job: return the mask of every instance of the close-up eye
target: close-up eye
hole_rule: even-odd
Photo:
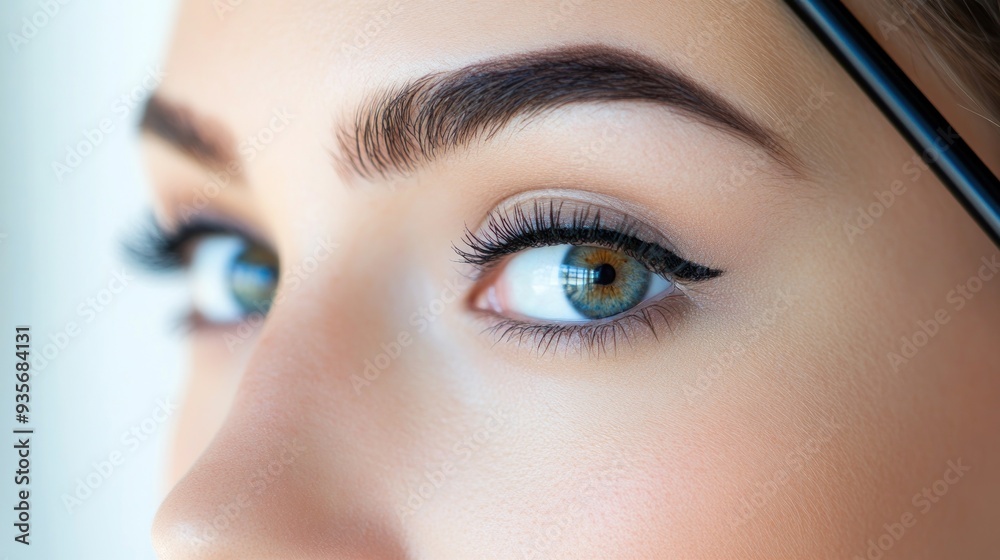
[[[40,0],[2,3],[5,114],[0,197],[0,295],[8,376],[0,388],[10,448],[0,454],[7,537],[0,558],[175,559],[770,559],[1000,559],[1000,143],[1000,0],[640,0],[574,1],[348,0]]]
[[[680,257],[659,230],[613,207],[568,198],[509,201],[490,213],[478,231],[468,231],[462,248],[455,248],[462,261],[474,267],[477,283],[470,296],[470,306],[497,319],[490,329],[502,339],[525,341],[529,339],[540,349],[553,347],[551,342],[565,338],[571,343],[585,343],[587,349],[602,352],[620,340],[628,340],[636,327],[646,327],[655,333],[658,322],[682,310],[686,285],[709,281],[724,272]]]
[[[644,265],[622,252],[599,246],[583,246],[564,244],[528,249],[511,257],[496,271],[488,287],[481,291],[475,303],[478,308],[487,309],[501,315],[512,315],[540,321],[568,322],[606,319],[623,313],[654,297],[673,293],[677,288],[673,281],[651,271]]]
[[[129,245],[129,250],[143,264],[155,270],[183,269],[186,273],[191,292],[191,317],[208,324],[227,324],[237,322],[254,313],[266,315],[275,296],[279,275],[278,258],[271,249],[226,225],[205,222],[187,224],[174,231],[167,231],[155,224],[140,242]]]
[[[192,283],[194,311],[205,321],[213,323],[230,323],[238,321],[252,313],[266,314],[274,297],[278,278],[277,261],[273,253],[237,235],[213,235],[195,241],[192,247],[188,272]]]

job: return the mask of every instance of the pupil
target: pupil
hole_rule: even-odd
[[[610,264],[604,263],[593,270],[593,283],[599,285],[610,285],[616,280],[616,272],[614,267]]]
[[[634,307],[642,302],[649,287],[652,274],[640,263],[624,254],[600,247],[584,246],[570,246],[560,266],[561,280],[566,297],[572,307],[584,317],[588,319],[601,319],[614,316]]]

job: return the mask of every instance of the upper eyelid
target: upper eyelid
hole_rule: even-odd
[[[694,281],[706,280],[721,275],[722,271],[694,263],[659,245],[618,231],[604,228],[574,231],[569,228],[552,228],[553,235],[552,242],[545,245],[526,243],[497,256],[471,253],[456,249],[464,260],[485,269],[491,268],[499,257],[508,256],[529,248],[561,244],[583,244],[601,246],[620,251],[635,259],[655,273],[675,276],[683,280]],[[678,266],[673,269],[660,267],[660,263],[646,254],[650,250],[658,250],[663,252],[671,262],[676,262]],[[604,242],[601,238],[607,239],[613,237],[618,241]],[[684,272],[688,267],[694,270]],[[634,248],[638,245],[642,250]]]
[[[492,210],[482,226],[476,232],[467,228],[463,241],[469,250],[453,247],[461,259],[482,269],[487,268],[501,257],[532,247],[547,246],[565,243],[599,245],[622,251],[637,259],[654,272],[674,276],[681,280],[696,281],[706,280],[721,275],[723,271],[691,261],[679,255],[668,241],[652,227],[624,212],[582,201],[561,199],[531,199],[523,206],[517,204]],[[659,251],[663,255],[658,259],[643,253],[636,246],[646,252]],[[657,266],[665,260],[675,266],[663,268]],[[564,212],[568,205],[570,213],[567,217]],[[523,243],[513,242],[519,237]]]
[[[184,268],[187,264],[184,259],[183,250],[195,240],[212,235],[234,235],[242,238],[250,244],[259,246],[276,253],[270,244],[234,220],[225,218],[205,217],[184,222],[178,227],[169,228],[150,215],[143,227],[124,241],[123,246],[128,258],[149,270],[158,271],[166,271]]]

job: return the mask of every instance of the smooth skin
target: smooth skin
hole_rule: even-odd
[[[988,558],[1000,545],[995,523],[1000,516],[1000,354],[1000,272],[991,268],[998,251],[835,62],[780,3],[760,0],[503,2],[286,0],[246,2],[220,14],[214,2],[184,1],[160,93],[228,132],[246,172],[205,196],[211,170],[149,134],[143,137],[160,220],[170,227],[202,197],[206,214],[239,221],[275,247],[285,274],[300,266],[298,285],[273,307],[263,325],[230,325],[198,327],[191,335],[191,369],[171,467],[171,490],[157,516],[152,536],[160,558],[908,558]],[[489,335],[469,301],[476,289],[451,249],[502,200],[541,193],[616,201],[666,233],[685,257],[726,271],[686,293],[693,305],[654,336],[639,331],[601,356],[568,347],[544,351]],[[793,170],[763,159],[753,146],[666,109],[634,103],[571,106],[515,124],[402,178],[362,180],[339,171],[334,133],[376,89],[506,54],[593,43],[631,49],[685,73],[776,131],[799,163]],[[926,69],[922,56],[904,60],[956,125],[997,170],[997,135]],[[279,131],[273,127],[275,110],[291,115]],[[378,374],[363,377],[367,362],[379,359]]]

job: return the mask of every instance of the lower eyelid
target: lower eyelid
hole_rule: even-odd
[[[663,331],[672,332],[687,310],[683,295],[673,294],[646,302],[616,317],[583,323],[539,323],[499,316],[489,311],[480,311],[478,321],[485,326],[481,333],[494,339],[493,344],[506,343],[532,352],[539,356],[547,354],[577,354],[588,357],[598,357],[616,354],[620,348],[634,348],[649,339],[649,343],[660,342]]]

